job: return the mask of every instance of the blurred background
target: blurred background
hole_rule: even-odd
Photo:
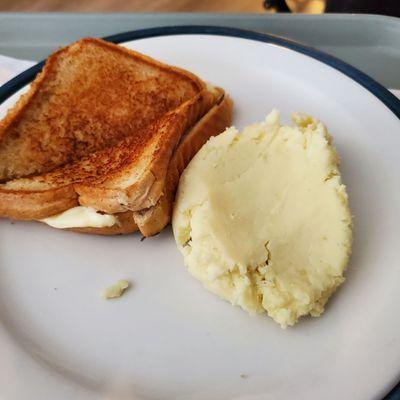
[[[260,12],[266,12],[265,6],[262,0],[0,0],[0,11],[55,11],[104,12],[249,12],[253,13]],[[288,0],[288,4],[297,12],[314,12],[319,13],[323,11],[325,0]],[[275,4],[272,0],[271,4],[266,4],[268,11],[273,12],[279,8],[279,0]]]
[[[346,12],[382,14],[396,16],[400,16],[400,0],[0,0],[0,11],[19,12],[17,11],[36,12],[50,11],[59,12],[220,12],[243,13],[282,12],[307,13],[317,14],[325,12]]]

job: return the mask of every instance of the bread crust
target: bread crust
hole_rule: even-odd
[[[0,190],[0,216],[5,216],[12,219],[19,220],[32,220],[41,219],[64,211],[78,205],[78,197],[71,185],[60,187],[50,191],[17,191],[4,189]]]

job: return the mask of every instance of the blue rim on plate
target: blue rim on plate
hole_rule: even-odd
[[[195,25],[187,26],[170,26],[153,28],[131,31],[105,37],[104,39],[114,43],[118,43],[151,37],[186,34],[203,34],[236,37],[268,43],[272,43],[306,55],[332,67],[338,70],[352,79],[361,85],[373,94],[379,99],[400,119],[400,100],[398,99],[384,87],[364,73],[335,57],[311,47],[278,36],[241,29],[226,27]],[[43,67],[45,61],[42,61],[18,75],[0,87],[0,104],[2,103],[17,91],[32,81],[36,75]]]
[[[389,108],[398,119],[400,119],[400,100],[398,99],[384,87],[364,73],[335,57],[311,47],[278,36],[235,28],[226,27],[195,25],[189,25],[187,26],[169,26],[130,31],[105,37],[105,40],[115,43],[120,43],[140,39],[161,36],[191,34],[201,34],[226,36],[235,37],[275,44],[279,46],[287,48],[315,59],[334,68],[358,83],[370,92]],[[33,80],[37,73],[41,71],[44,65],[44,61],[42,61],[18,75],[0,87],[0,104],[9,98],[13,94]],[[383,400],[400,400],[400,381],[386,396]]]

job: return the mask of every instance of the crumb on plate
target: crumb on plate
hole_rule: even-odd
[[[119,298],[125,291],[130,286],[130,282],[126,280],[119,280],[119,281],[105,289],[103,292],[103,298],[108,299]]]

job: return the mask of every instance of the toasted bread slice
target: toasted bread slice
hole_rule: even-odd
[[[133,211],[154,206],[163,192],[168,167],[174,151],[184,133],[199,120],[216,101],[215,93],[205,90],[172,111],[168,112],[158,120],[142,130],[140,134],[127,137],[113,146],[93,153],[73,163],[68,164],[53,171],[39,175],[11,180],[0,186],[0,215],[16,219],[41,219],[61,212],[78,205],[90,206],[99,211],[113,214],[129,210]]]
[[[36,77],[29,90],[8,113],[0,123],[0,182],[29,175],[47,172],[67,163],[75,161],[118,142],[123,138],[136,135],[154,121],[206,89],[206,85],[198,78],[189,72],[166,65],[141,54],[99,39],[88,38],[79,41],[56,52],[48,58],[42,72]]]
[[[173,204],[180,176],[190,161],[194,156],[211,136],[215,136],[222,132],[231,124],[232,118],[232,100],[222,92],[218,103],[201,119],[197,123],[182,139],[170,162],[163,194],[158,201],[156,205],[146,209],[134,212],[134,219],[139,229],[144,236],[151,236],[160,232],[171,220]]]
[[[136,212],[129,211],[121,214],[116,214],[119,223],[111,227],[97,228],[72,228],[71,230],[81,232],[108,235],[129,233],[139,230],[146,237],[154,235],[158,233],[169,223],[171,219],[173,203],[180,176],[184,169],[193,157],[206,141],[212,136],[218,135],[228,126],[230,126],[232,118],[232,100],[220,89],[218,89],[218,99],[214,106],[192,127],[188,130],[181,140],[171,159],[168,169],[166,179],[166,183],[162,195],[155,206]]]

